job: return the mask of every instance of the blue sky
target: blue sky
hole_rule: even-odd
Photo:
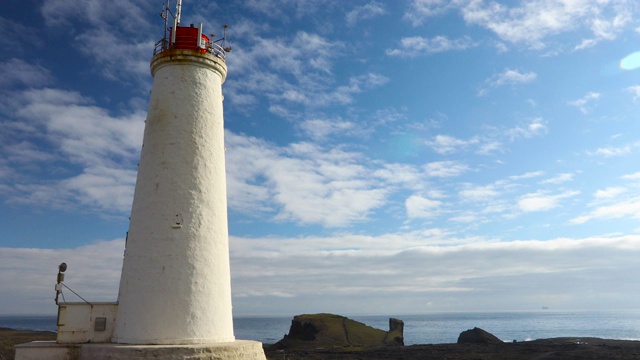
[[[235,315],[290,315],[313,312],[386,315],[447,311],[533,310],[542,308],[607,310],[636,308],[640,285],[635,280],[640,252],[640,121],[640,6],[634,1],[500,1],[474,0],[339,1],[250,0],[244,1],[184,1],[182,24],[203,22],[207,33],[222,33],[222,24],[229,24],[228,78],[224,84],[228,198],[234,310]],[[155,42],[162,37],[161,1],[3,1],[0,35],[0,252],[1,314],[55,313],[53,290],[57,263],[68,262],[67,285],[89,300],[115,301],[151,82],[149,63]]]

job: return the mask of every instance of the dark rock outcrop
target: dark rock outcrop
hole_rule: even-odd
[[[471,344],[503,344],[504,342],[492,334],[480,328],[474,327],[475,328],[461,332],[456,343],[460,344],[464,343]]]
[[[385,342],[393,341],[398,345],[404,345],[404,339],[403,335],[404,327],[404,323],[401,319],[391,318],[389,320],[389,330],[386,337]]]
[[[386,346],[403,346],[403,332],[404,324],[402,320],[390,318],[389,323],[390,328],[388,332],[374,328],[342,316],[330,314],[306,314],[294,316],[289,333],[273,346],[280,349],[304,349],[350,347],[364,348]]]

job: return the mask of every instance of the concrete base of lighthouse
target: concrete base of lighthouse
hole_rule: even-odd
[[[223,343],[184,345],[133,345],[108,343],[94,344],[59,344],[55,342],[39,341],[16,345],[16,360],[141,360],[145,359],[164,360],[180,360],[184,359],[199,360],[219,359],[266,360],[261,343],[256,341],[238,340],[233,342]]]

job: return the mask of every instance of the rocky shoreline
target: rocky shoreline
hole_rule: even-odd
[[[265,352],[268,360],[296,360],[300,359],[315,360],[354,360],[358,359],[377,360],[399,359],[406,360],[430,359],[439,360],[547,360],[618,359],[640,359],[640,341],[612,340],[593,338],[571,338],[567,337],[514,343],[488,344],[445,344],[419,345],[350,350],[345,348],[341,349],[289,350],[279,350],[273,347],[265,346]]]
[[[310,349],[297,350],[293,349],[280,349],[272,345],[265,345],[265,353],[268,360],[296,360],[300,359],[315,360],[386,360],[390,359],[415,360],[419,359],[448,360],[552,360],[612,359],[621,360],[640,359],[640,341],[612,340],[593,338],[566,337],[513,343],[451,344],[441,344],[364,348]],[[55,340],[55,333],[6,329],[0,327],[0,360],[13,360],[15,352],[13,346],[17,344],[32,341]]]

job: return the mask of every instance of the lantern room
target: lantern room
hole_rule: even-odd
[[[172,28],[170,31],[170,35],[173,43],[173,48],[177,49],[192,50],[197,50],[205,53],[210,45],[210,41],[208,37],[202,33],[202,23],[197,29],[193,25],[186,27],[178,26],[175,32],[175,36]]]
[[[180,26],[180,17],[181,1],[178,1],[177,9],[175,17],[169,9],[168,4],[164,6],[164,10],[160,15],[165,21],[164,34],[163,38],[156,43],[154,50],[154,56],[169,50],[189,50],[206,54],[211,54],[223,60],[226,58],[226,52],[231,52],[231,47],[226,45],[226,35],[227,25],[223,26],[224,32],[221,38],[214,40],[215,34],[205,35],[203,31],[203,26],[201,22],[196,28],[193,23],[189,26]],[[169,17],[173,16],[173,26],[169,27]]]

